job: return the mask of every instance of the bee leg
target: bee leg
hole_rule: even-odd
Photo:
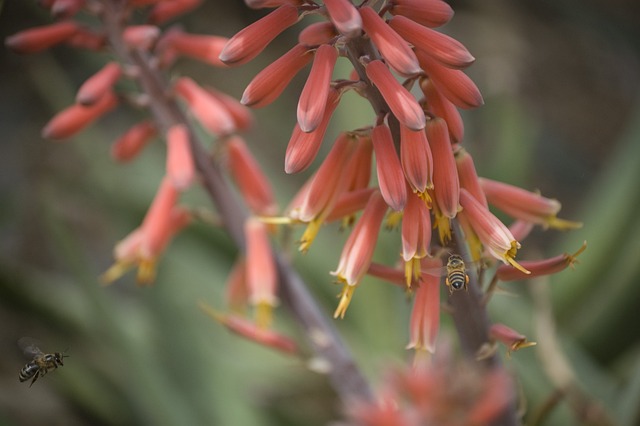
[[[451,284],[448,277],[446,278],[445,279],[445,283],[449,291],[449,294],[452,295],[453,293],[453,288],[452,290]]]
[[[468,285],[470,279],[468,274],[467,276],[465,273],[465,282],[464,287],[465,291],[468,291]]]
[[[37,371],[34,376],[34,377],[29,386],[30,388],[33,385],[38,378],[40,373],[40,371]]]

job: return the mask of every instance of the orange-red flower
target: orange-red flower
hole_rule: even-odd
[[[133,26],[129,26],[124,29],[122,35],[123,40],[129,48],[136,49],[149,50],[155,43],[161,33],[159,28],[153,25],[137,25]]]
[[[65,41],[72,37],[79,29],[79,25],[72,21],[64,21],[49,25],[32,28],[20,32],[8,37],[5,41],[5,45],[14,52],[23,54],[40,52]]]
[[[387,62],[395,71],[404,76],[408,77],[419,74],[421,70],[415,55],[409,44],[392,29],[387,24],[369,5],[359,8],[362,21],[363,28],[376,46],[380,50],[381,54]]]
[[[68,138],[74,135],[117,106],[118,102],[117,96],[108,90],[94,105],[86,106],[75,104],[59,112],[46,124],[41,133],[43,138],[52,139],[63,139]]]
[[[298,42],[302,45],[308,47],[313,47],[328,43],[338,35],[334,26],[331,22],[318,22],[309,25],[300,32],[298,36]]]
[[[282,56],[258,73],[248,85],[243,94],[241,101],[242,104],[256,108],[264,107],[274,101],[282,92],[287,86],[295,75],[307,64],[312,60],[313,56],[308,48],[302,44],[298,44]]]
[[[383,123],[373,128],[372,135],[373,146],[375,152],[378,181],[381,193],[388,205],[394,210],[399,211],[404,208],[407,198],[406,183],[401,164],[395,149],[390,129]]]
[[[152,121],[143,121],[133,126],[115,141],[111,148],[111,157],[117,161],[124,162],[129,161],[137,156],[138,154],[157,133],[156,127]]]
[[[246,271],[247,285],[250,303],[256,307],[256,322],[259,328],[266,328],[270,327],[272,310],[278,301],[276,294],[277,290],[277,272],[272,250],[269,241],[266,225],[256,218],[250,218],[245,222],[244,231],[247,244],[246,255]]]
[[[441,94],[436,88],[434,84],[430,79],[422,78],[420,81],[420,87],[425,96],[427,109],[435,116],[443,119],[446,121],[452,142],[457,143],[461,142],[464,136],[464,125],[460,113],[453,103]]]
[[[215,135],[226,135],[235,131],[235,124],[233,119],[223,104],[216,98],[194,82],[191,78],[185,77],[180,77],[175,84],[175,90],[187,103],[191,112],[195,115],[200,123],[209,131]]]
[[[166,172],[173,185],[180,191],[185,190],[192,184],[195,178],[195,167],[191,150],[189,138],[189,132],[185,125],[179,124],[171,127],[167,133],[167,149]]]
[[[435,118],[427,122],[426,132],[433,158],[433,178],[435,199],[439,210],[444,216],[451,219],[455,217],[459,209],[459,195],[460,187],[457,169],[446,123],[442,118]]]
[[[424,130],[414,131],[400,125],[401,135],[400,158],[405,177],[410,184],[413,190],[426,196],[426,189],[432,187],[433,159],[427,138]]]
[[[210,87],[204,87],[207,92],[221,103],[222,103],[233,120],[236,130],[248,130],[253,124],[254,120],[250,109],[243,105],[234,97]]]
[[[228,41],[228,38],[219,36],[194,34],[189,34],[179,30],[170,30],[167,34],[159,43],[158,49],[161,51],[169,51],[173,54],[178,54],[188,56],[218,67],[226,67],[226,64],[222,62],[219,58],[220,53]]]
[[[248,62],[254,58],[277,36],[284,30],[297,22],[298,18],[297,8],[289,4],[284,4],[261,19],[246,27],[231,38],[226,45],[220,55],[220,58],[224,63],[238,65]]]
[[[362,215],[348,239],[343,248],[338,267],[332,274],[344,285],[340,295],[340,301],[333,318],[344,317],[356,287],[369,268],[378,237],[380,227],[387,209],[387,205],[380,193],[376,191],[372,194]]]
[[[160,25],[178,16],[188,12],[194,9],[202,3],[202,0],[165,0],[156,2],[156,3],[151,10],[148,19],[151,24]]]
[[[306,83],[299,98],[297,110],[297,121],[302,131],[307,132],[312,132],[317,128],[323,118],[329,92],[332,74],[338,55],[337,51],[333,46],[322,44],[316,51],[312,68],[309,75]]]
[[[78,13],[85,5],[85,0],[55,0],[51,6],[51,12],[54,17],[58,19],[61,18],[68,18],[72,17]]]
[[[417,282],[421,275],[421,259],[428,255],[428,249],[431,238],[431,220],[429,211],[426,205],[419,196],[409,192],[402,221],[402,256],[405,263],[405,277],[407,287],[410,287],[412,283]]]
[[[362,20],[358,11],[349,0],[325,0],[324,3],[332,23],[341,34],[349,38],[355,37],[359,36],[362,30]]]
[[[565,253],[551,258],[539,260],[527,261],[522,261],[519,263],[531,273],[525,274],[510,265],[502,265],[498,267],[496,272],[498,280],[505,281],[513,281],[526,279],[546,275],[554,274],[562,271],[568,267],[573,268],[578,261],[577,257],[586,249],[586,240],[579,250],[572,254]]]
[[[434,354],[440,321],[440,277],[426,274],[424,274],[415,291],[414,302],[410,322],[410,341],[406,348],[408,349],[425,350]],[[438,268],[442,267],[442,261],[438,258],[430,259],[426,258],[422,260],[424,268]]]
[[[107,92],[111,91],[111,90],[122,74],[121,66],[116,62],[110,62],[101,69],[101,70],[85,81],[78,91],[76,97],[76,103],[86,106],[94,104]]]
[[[401,15],[428,27],[438,27],[447,23],[454,15],[453,9],[445,2],[441,0],[394,0],[390,9],[390,13],[394,15]]]
[[[498,323],[490,325],[489,336],[491,340],[503,343],[508,349],[507,355],[509,356],[511,352],[517,351],[517,350],[536,345],[536,342],[531,342],[527,340],[526,336],[523,335],[503,324]]]
[[[446,66],[453,68],[465,68],[473,63],[475,59],[463,45],[455,39],[431,29],[423,26],[403,16],[395,16],[389,20],[389,25],[402,37],[417,48],[424,51]]]
[[[414,131],[422,130],[425,126],[425,117],[424,112],[411,93],[398,82],[384,63],[379,60],[370,61],[366,66],[366,73],[369,78],[378,89],[396,118],[405,126]]]
[[[229,168],[240,191],[247,204],[253,213],[263,216],[273,216],[277,211],[277,205],[274,198],[273,191],[268,179],[247,147],[243,139],[238,136],[232,136],[226,142]]]
[[[480,185],[479,177],[478,177],[472,157],[464,148],[458,147],[455,152],[456,165],[460,182],[460,186],[470,193],[480,204],[486,208],[488,208],[488,203],[485,194]]]

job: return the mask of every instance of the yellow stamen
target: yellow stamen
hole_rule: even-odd
[[[431,209],[432,205],[432,200],[428,192],[426,191],[424,192],[416,192],[419,198],[423,200],[428,208]],[[429,189],[433,188],[433,184],[431,182],[427,187],[427,189]]]
[[[508,251],[503,254],[503,259],[517,269],[523,273],[528,274],[532,273],[526,269],[515,261],[515,257],[518,249],[520,245],[517,241],[513,240],[515,241],[511,241],[511,247]]]
[[[580,249],[573,254],[571,255],[567,255],[567,260],[566,258],[567,265],[573,269],[575,265],[575,264],[580,263],[579,262],[577,258],[580,254],[586,250],[587,246],[587,242],[585,241],[584,240],[583,244]]]
[[[385,224],[385,228],[390,229],[395,229],[398,227],[403,216],[403,212],[401,211],[391,211],[387,216]]]
[[[530,342],[525,339],[523,339],[516,342],[509,347],[507,351],[507,358],[510,358],[512,352],[518,351],[518,350],[537,345],[537,342]]]
[[[206,314],[218,322],[219,322],[225,325],[227,316],[217,311],[213,308],[205,303],[201,301],[198,301],[198,307]]]
[[[421,274],[421,268],[420,257],[415,256],[411,259],[405,263],[405,276],[407,288],[408,290],[411,286],[412,282],[417,282]]]
[[[441,214],[434,204],[434,208],[435,218],[433,226],[438,229],[439,238],[441,245],[446,246],[451,239],[451,232],[450,219],[447,217]]]
[[[256,324],[258,328],[263,329],[268,329],[271,325],[272,321],[272,317],[273,307],[270,303],[266,302],[260,302],[256,305],[255,310]]]
[[[317,235],[323,222],[323,219],[317,218],[309,222],[300,240],[299,251],[306,253]]]
[[[139,285],[151,285],[154,283],[156,276],[156,261],[155,257],[150,259],[145,259],[140,261],[138,266],[138,270],[136,280]]]
[[[342,290],[338,296],[340,299],[339,305],[334,313],[334,318],[339,318],[343,319],[352,298],[353,294],[355,290],[355,286],[352,286],[345,283]]]
[[[282,225],[296,223],[297,221],[289,217],[283,216],[259,216],[258,219],[262,222],[266,224]]]
[[[578,229],[583,226],[583,222],[577,222],[561,219],[554,216],[550,216],[545,219],[545,225],[544,223],[545,228],[549,228],[561,230],[565,230]]]
[[[111,267],[100,276],[101,283],[106,286],[109,285],[121,277],[130,269],[134,266],[133,262],[116,261]]]

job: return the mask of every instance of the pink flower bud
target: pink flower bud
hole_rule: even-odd
[[[316,51],[312,68],[299,99],[297,111],[297,120],[301,130],[308,133],[314,131],[318,126],[323,118],[329,92],[332,74],[338,55],[337,50],[332,46],[324,44],[320,46]]]
[[[70,18],[77,14],[85,5],[85,0],[55,0],[51,7],[51,12],[54,18],[61,19],[59,18],[65,19]]]
[[[380,190],[383,197],[389,206],[394,210],[399,211],[403,209],[407,200],[406,183],[400,162],[395,149],[391,133],[389,129],[386,125],[382,124],[375,127],[372,132],[372,138],[376,159],[376,163],[378,179]]]
[[[433,179],[435,199],[439,210],[446,218],[454,218],[458,212],[459,206],[459,195],[460,187],[457,169],[446,123],[442,118],[435,118],[428,121],[426,127],[426,131],[429,144],[433,157]]]
[[[149,23],[156,25],[162,24],[176,17],[192,10],[199,6],[202,2],[202,0],[165,0],[157,2],[153,7],[149,15]]]
[[[400,123],[412,130],[417,131],[425,128],[425,116],[423,110],[415,99],[408,90],[401,85],[390,72],[386,65],[379,60],[374,60],[366,65],[366,73],[373,83],[378,89],[389,106],[391,110]]]
[[[99,34],[84,28],[79,28],[78,31],[65,41],[65,44],[71,47],[79,49],[86,49],[92,51],[100,51],[104,49],[107,43],[106,34]]]
[[[191,112],[196,116],[198,120],[207,130],[216,135],[226,135],[235,132],[235,125],[233,119],[223,104],[205,90],[198,85],[191,79],[187,77],[180,77],[175,84],[175,90],[187,103]]]
[[[236,130],[247,130],[252,127],[254,121],[252,113],[247,107],[243,105],[234,97],[214,89],[210,87],[206,87],[206,91],[221,103],[222,103],[233,120]]]
[[[63,139],[68,138],[74,135],[117,106],[118,102],[117,97],[110,91],[101,96],[95,104],[86,107],[78,104],[75,104],[63,110],[57,114],[46,124],[41,133],[43,138],[52,139]]]
[[[283,31],[297,22],[298,18],[297,7],[287,4],[285,4],[254,23],[246,27],[231,38],[221,53],[220,58],[224,63],[238,65],[248,62],[254,58],[277,36]]]
[[[394,0],[393,5],[390,10],[390,14],[404,16],[420,24],[430,27],[438,27],[447,23],[454,15],[453,9],[445,2],[441,0]]]
[[[349,0],[325,0],[324,3],[332,23],[333,23],[338,31],[347,38],[351,38],[359,36],[362,30],[362,20],[357,10]]]
[[[111,155],[114,160],[121,162],[126,162],[131,160],[136,157],[139,153],[150,141],[157,133],[155,126],[152,121],[144,121],[133,126],[114,143],[111,148]]]
[[[451,140],[455,143],[459,143],[463,140],[464,134],[464,124],[460,114],[456,107],[445,97],[437,90],[433,82],[429,79],[421,79],[420,86],[426,98],[426,105],[428,109],[434,116],[442,118],[446,121],[450,135]]]
[[[136,25],[134,26],[129,26],[124,29],[122,35],[123,40],[129,48],[136,49],[148,50],[153,46],[160,35],[160,30],[158,27],[151,25]]]
[[[491,326],[489,332],[490,339],[503,343],[508,349],[508,354],[514,351],[524,348],[536,345],[536,342],[529,342],[525,336],[510,328],[503,324],[497,323],[492,325]]]
[[[479,177],[478,177],[472,157],[464,148],[458,147],[454,154],[460,183],[460,186],[470,193],[474,198],[477,201],[486,209],[488,209],[488,204],[485,194],[480,185]]]
[[[401,135],[400,158],[405,177],[410,184],[413,190],[419,193],[425,193],[426,189],[432,187],[433,159],[427,138],[424,130],[414,131],[401,125],[400,127]]]
[[[273,8],[281,6],[285,4],[290,4],[296,6],[302,5],[302,0],[245,0],[245,4],[249,7],[253,9],[269,8]]]
[[[435,348],[440,322],[440,277],[425,274],[415,291],[414,301],[410,321],[410,341],[406,349],[426,350],[431,353],[435,353]],[[425,264],[423,266],[427,268],[437,268],[442,266],[442,261],[438,258],[432,259],[424,259]]]
[[[365,6],[359,9],[364,29],[387,62],[395,71],[404,76],[413,76],[419,74],[421,70],[415,55],[409,44],[392,29],[387,24],[371,7]]]
[[[331,22],[319,22],[308,25],[298,34],[298,42],[302,45],[308,47],[313,47],[328,43],[337,36],[337,33],[334,26]]]
[[[250,303],[256,305],[264,304],[272,307],[277,304],[277,273],[272,251],[268,236],[266,225],[255,218],[249,218],[246,222],[244,227],[247,244],[246,263],[247,270],[246,272]]]
[[[175,30],[168,33],[166,37],[161,40],[158,47],[163,51],[168,49],[173,53],[191,57],[217,67],[227,67],[219,58],[220,53],[229,40],[225,37],[206,35],[188,34],[178,30]]]
[[[115,62],[110,62],[94,75],[85,81],[78,91],[76,97],[76,102],[81,105],[88,106],[97,102],[104,94],[106,92],[110,91],[121,76],[122,72],[119,64]]]
[[[241,101],[242,104],[257,108],[266,106],[275,100],[287,86],[294,76],[307,64],[312,60],[313,56],[305,46],[298,44],[284,55],[265,68],[258,75],[257,74],[244,91]]]
[[[444,65],[453,68],[465,68],[473,63],[475,59],[461,43],[448,36],[431,29],[425,27],[403,16],[395,16],[389,21],[389,25],[402,37],[416,48],[424,51],[435,58]]]
[[[189,131],[184,125],[180,124],[171,127],[167,133],[167,148],[166,171],[167,175],[175,187],[180,191],[186,190],[193,182],[195,178],[195,168],[189,138]]]
[[[75,34],[79,28],[78,24],[72,21],[66,21],[44,26],[37,27],[22,31],[11,36],[5,40],[5,45],[14,52],[23,54],[40,52],[67,40]]]

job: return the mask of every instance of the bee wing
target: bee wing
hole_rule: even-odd
[[[425,268],[421,269],[421,272],[425,274],[437,277],[447,276],[447,269],[445,265],[441,267]]]
[[[43,353],[38,346],[39,343],[34,339],[29,337],[23,337],[18,340],[19,346],[26,356],[30,357],[34,357],[38,355],[42,355]]]

